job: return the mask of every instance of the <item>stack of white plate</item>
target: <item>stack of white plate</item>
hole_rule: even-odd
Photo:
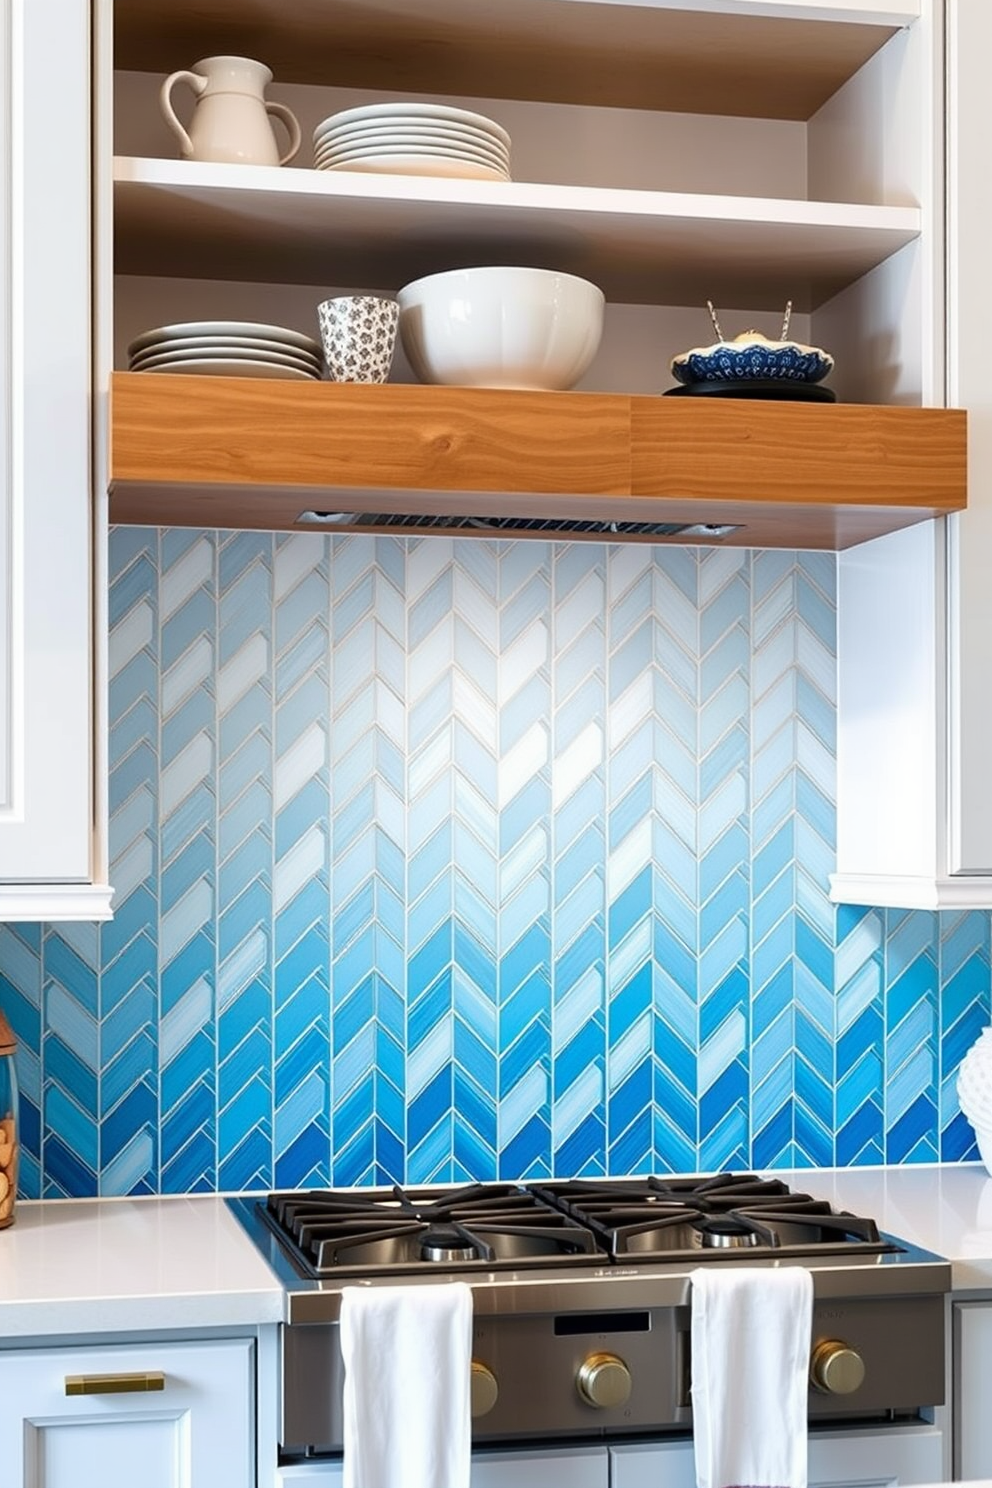
[[[322,349],[319,342],[292,329],[258,323],[229,321],[202,321],[167,326],[146,331],[129,344],[129,370],[165,373],[274,378],[292,380],[318,380],[322,370]]]
[[[510,136],[500,125],[484,116],[461,109],[427,103],[405,102],[375,104],[345,110],[322,121],[314,131],[314,162],[316,169],[443,176],[488,180],[510,180]]]

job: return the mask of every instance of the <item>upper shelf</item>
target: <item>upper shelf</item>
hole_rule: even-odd
[[[363,284],[391,290],[419,276],[449,268],[506,261],[575,273],[597,282],[609,300],[645,304],[698,305],[715,294],[722,303],[757,309],[777,302],[786,281],[798,312],[813,310],[920,235],[920,212],[916,207],[874,206],[516,182],[500,183],[116,157],[114,164],[116,268],[121,273],[323,284]]]
[[[117,373],[111,377],[110,519],[118,523],[297,530],[308,525],[308,513],[357,514],[333,523],[338,530],[359,526],[358,513],[460,516],[459,530],[478,537],[474,518],[517,517],[580,521],[730,525],[725,541],[739,546],[840,549],[965,506],[966,416],[957,410],[652,397],[585,393],[534,393],[388,384],[379,386]],[[682,541],[710,541],[698,532],[682,534]]]
[[[279,81],[426,92],[788,119],[807,119],[899,29],[919,17],[919,0],[692,0],[444,0],[292,0],[175,0],[151,6],[147,0],[114,0],[114,63],[120,68],[163,72],[191,66],[196,58],[231,52],[265,59]]]

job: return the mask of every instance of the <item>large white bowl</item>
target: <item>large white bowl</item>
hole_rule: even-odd
[[[419,279],[398,290],[399,328],[404,351],[416,375],[425,383],[511,389],[562,390],[572,387],[587,370],[600,344],[605,300],[601,290],[588,281],[566,273],[535,268],[486,266],[444,272]]]

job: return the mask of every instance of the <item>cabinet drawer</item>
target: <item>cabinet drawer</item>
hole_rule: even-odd
[[[253,1343],[246,1338],[127,1346],[0,1351],[0,1392],[5,1418],[22,1424],[7,1435],[4,1484],[14,1488],[71,1488],[92,1483],[108,1488],[193,1488],[222,1483],[233,1488],[254,1488]]]
[[[591,1448],[499,1451],[475,1451],[472,1457],[471,1488],[546,1488],[550,1480],[569,1488],[608,1488],[609,1464],[607,1448]],[[277,1488],[341,1488],[343,1473],[341,1461],[318,1463],[305,1463],[281,1468],[277,1474]]]

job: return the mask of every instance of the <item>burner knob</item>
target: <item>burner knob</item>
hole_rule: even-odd
[[[607,1353],[596,1353],[589,1356],[580,1367],[577,1378],[578,1392],[587,1403],[597,1408],[615,1407],[624,1404],[630,1396],[632,1382],[630,1373],[625,1363],[617,1356]]]
[[[499,1389],[496,1377],[486,1365],[474,1360],[471,1363],[470,1389],[471,1415],[474,1419],[485,1415],[493,1409],[498,1399]]]
[[[860,1387],[865,1377],[865,1365],[861,1356],[844,1342],[836,1340],[824,1340],[815,1345],[810,1364],[810,1376],[813,1387],[824,1393],[837,1394],[851,1394]]]

